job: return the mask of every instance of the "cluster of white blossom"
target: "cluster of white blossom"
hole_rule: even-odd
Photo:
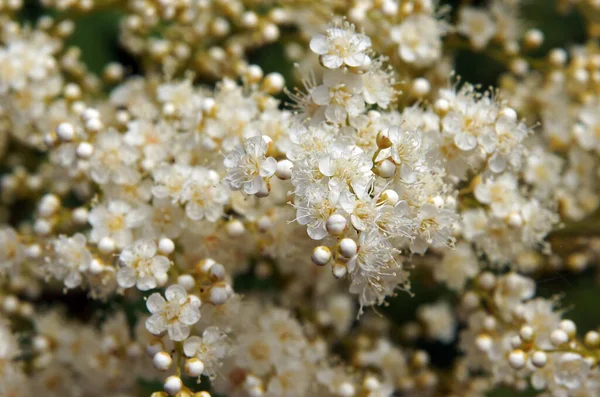
[[[164,0],[42,0],[46,14],[31,24],[20,20],[21,1],[0,2],[0,396],[210,397],[212,393],[229,397],[301,397],[482,396],[500,386],[539,392],[539,396],[568,397],[600,395],[600,334],[595,329],[581,335],[556,298],[536,296],[536,276],[559,271],[582,272],[600,259],[597,222],[600,203],[600,49],[592,37],[588,43],[536,56],[545,36],[518,17],[524,0],[490,0],[476,6],[469,1],[453,10],[433,0],[285,0]],[[139,60],[140,74],[117,62],[107,64],[101,79],[90,71],[68,39],[76,30],[77,15],[120,7],[119,42]],[[453,72],[458,49],[484,53],[506,67],[496,90],[461,81]],[[251,63],[257,50],[296,64],[297,84],[285,66],[271,74]],[[397,320],[394,306],[409,299],[412,284],[429,286],[434,282],[447,287],[409,307]],[[562,1],[560,7],[575,6],[588,17],[592,36],[598,1]],[[451,346],[461,351],[444,367],[431,346]]]

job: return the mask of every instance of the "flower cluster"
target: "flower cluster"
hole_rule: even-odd
[[[231,397],[300,397],[483,396],[501,386],[556,397],[599,396],[600,333],[593,329],[581,335],[560,299],[539,286],[554,279],[584,281],[600,257],[597,222],[600,203],[600,51],[597,44],[598,1],[561,1],[560,8],[575,7],[586,18],[591,38],[588,43],[545,51],[543,31],[529,28],[520,11],[534,5],[518,0],[467,2],[453,10],[434,0],[264,1],[257,0],[145,1],[43,0],[39,8],[47,15],[26,23],[20,0],[0,3],[0,396],[95,396],[210,397],[211,393]],[[91,72],[69,37],[81,26],[80,16],[119,8],[119,40],[136,64],[108,63],[101,77]],[[458,51],[479,53],[505,68],[494,89],[456,78]]]

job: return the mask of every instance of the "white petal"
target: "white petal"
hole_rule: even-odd
[[[321,55],[326,54],[329,50],[329,46],[327,37],[323,35],[315,35],[311,40],[310,45],[310,49],[315,53],[319,55]]]
[[[137,275],[134,269],[127,267],[123,267],[118,270],[116,277],[118,285],[122,288],[129,288],[135,285]]]
[[[146,305],[151,314],[157,313],[163,311],[166,303],[165,299],[158,293],[153,293],[153,294],[149,296],[147,300]]]
[[[147,330],[151,333],[155,335],[159,335],[167,329],[167,323],[165,318],[162,315],[154,314],[147,319],[145,324]]]
[[[187,294],[185,290],[182,285],[175,284],[168,287],[165,293],[166,299],[170,302],[176,302],[182,305],[187,299]]]

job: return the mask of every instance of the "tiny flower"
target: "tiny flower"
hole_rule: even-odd
[[[321,56],[321,61],[326,68],[335,69],[340,67],[345,64],[350,67],[358,67],[368,62],[369,58],[366,52],[371,46],[371,41],[369,37],[363,34],[356,33],[354,25],[345,22],[342,26],[333,26],[328,29],[326,35],[317,35],[313,37],[310,43],[310,47],[312,51]]]
[[[203,374],[211,377],[215,376],[222,360],[227,356],[229,347],[226,335],[218,327],[212,326],[204,330],[201,337],[193,336],[185,340],[183,348],[184,352],[187,357],[194,357],[200,360],[204,365],[204,369]]]
[[[200,300],[194,296],[188,296],[185,290],[181,285],[176,284],[168,287],[165,292],[166,300],[158,293],[153,293],[148,299],[146,303],[148,309],[152,315],[146,321],[146,327],[151,334],[159,335],[167,331],[170,339],[174,341],[183,341],[190,335],[190,327],[199,321],[200,317]]]
[[[223,163],[229,172],[225,180],[233,190],[242,190],[247,194],[255,194],[259,192],[265,183],[264,179],[273,175],[277,168],[277,161],[272,157],[265,157],[268,150],[268,145],[265,139],[261,136],[257,136],[246,139],[242,146],[238,146],[227,155]]]
[[[211,222],[217,221],[223,213],[223,207],[229,198],[228,190],[220,183],[220,179],[217,172],[203,167],[195,167],[184,184],[181,196],[182,201],[186,202],[186,215],[191,219],[196,221],[205,219]]]
[[[156,288],[158,284],[158,280],[166,279],[166,274],[171,265],[170,261],[166,256],[157,255],[157,246],[155,240],[142,239],[125,248],[121,253],[119,259],[124,266],[120,268],[117,274],[117,281],[120,287],[124,288],[128,288],[136,285],[138,289],[143,291]]]

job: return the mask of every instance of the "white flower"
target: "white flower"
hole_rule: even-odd
[[[490,15],[484,10],[471,7],[461,7],[459,14],[459,21],[457,26],[457,30],[469,38],[471,44],[475,49],[480,50],[484,48],[492,38],[496,32],[496,26]]]
[[[359,302],[361,307],[383,303],[385,297],[393,294],[398,285],[405,281],[405,275],[401,267],[394,258],[393,254],[398,252],[394,247],[375,230],[369,230],[360,234],[358,245],[359,249],[357,254],[347,264],[348,272],[352,280],[350,288],[351,293],[359,295]]]
[[[384,130],[384,134],[388,137],[393,145],[387,150],[383,152],[390,155],[392,160],[400,167],[400,176],[406,183],[413,183],[416,179],[415,170],[419,164],[423,161],[424,152],[422,148],[422,143],[420,138],[417,134],[417,132],[406,130],[396,126]]]
[[[371,46],[371,41],[369,37],[363,34],[356,33],[354,25],[345,22],[342,26],[332,26],[327,29],[326,35],[318,35],[312,38],[310,45],[312,51],[321,56],[322,63],[326,68],[333,69],[339,68],[344,64],[351,67],[358,67],[368,62],[369,58],[366,52]]]
[[[365,103],[362,94],[362,81],[361,76],[344,70],[326,70],[323,75],[323,84],[312,89],[310,93],[314,103],[321,106],[325,106],[325,118],[332,123],[344,125],[348,116],[355,117],[362,113],[365,107]]]
[[[24,258],[24,249],[19,240],[13,228],[5,227],[0,229],[0,274],[13,270]]]
[[[430,65],[441,58],[442,50],[442,46],[441,37],[444,33],[443,24],[431,16],[420,14],[413,14],[407,18],[399,25],[392,27],[391,32],[391,39],[398,44],[398,53],[401,59],[406,62],[421,67]]]
[[[175,284],[168,287],[165,292],[166,300],[158,293],[154,293],[148,297],[146,304],[148,309],[152,315],[146,321],[146,327],[151,334],[159,335],[168,330],[169,338],[174,341],[183,341],[190,335],[190,327],[199,321],[200,317],[200,300],[196,297],[192,295],[188,296],[184,288],[180,284]]]
[[[185,211],[187,216],[191,219],[196,221],[205,219],[211,222],[215,222],[220,218],[223,213],[223,207],[227,202],[229,198],[229,193],[225,186],[220,183],[220,179],[217,172],[203,167],[195,167],[185,182],[181,195],[181,200],[186,203]]]
[[[136,284],[138,289],[143,291],[156,288],[159,280],[166,280],[167,272],[172,264],[166,256],[157,255],[157,246],[155,240],[143,239],[135,241],[135,242],[131,245],[124,248],[119,257],[120,261],[124,266],[119,269],[116,276],[119,286],[123,288],[129,288]]]
[[[368,71],[362,74],[362,93],[364,101],[370,105],[376,104],[381,108],[386,109],[397,93],[397,91],[394,86],[395,85],[395,81],[393,77],[393,72],[383,67],[381,58],[377,58],[372,64]]]
[[[97,206],[91,210],[89,215],[88,220],[92,227],[90,238],[92,242],[98,242],[105,237],[109,237],[114,240],[118,248],[122,248],[132,242],[132,229],[142,225],[149,214],[147,207],[140,207],[135,209],[129,204],[123,201],[117,200],[111,200],[106,204],[102,204]]]
[[[138,180],[137,170],[135,164],[139,156],[138,152],[124,141],[124,137],[112,128],[107,131],[99,134],[94,146],[94,153],[90,161],[90,170],[92,179],[99,184],[105,184],[112,182],[119,184],[127,184]]]
[[[520,275],[516,273],[508,273],[508,274],[499,278],[497,282],[497,285],[494,291],[493,302],[505,316],[510,316],[519,303],[532,298],[535,294],[535,282],[531,279]]]
[[[379,209],[376,200],[371,197],[367,189],[363,189],[356,193],[346,190],[341,193],[339,202],[341,207],[346,213],[350,214],[351,223],[354,228],[360,231],[364,231],[369,227],[375,227],[375,222],[379,213]]]
[[[323,175],[330,177],[333,180],[338,180],[353,188],[356,192],[361,192],[367,189],[373,177],[372,167],[373,163],[369,157],[363,150],[356,146],[348,146],[342,143],[335,143],[329,147],[326,154],[319,158],[319,169]]]
[[[568,352],[561,355],[559,360],[556,362],[554,372],[554,379],[556,383],[570,390],[577,390],[586,380],[590,371],[590,366],[586,362],[581,355],[574,353]]]
[[[451,245],[454,241],[452,234],[452,226],[458,221],[458,216],[450,210],[446,209],[441,209],[431,203],[425,203],[419,209],[416,221],[416,226],[418,234],[410,246],[411,252],[422,254],[427,250],[428,246],[438,248]]]
[[[191,173],[191,167],[177,164],[172,165],[168,164],[163,164],[153,170],[153,178],[155,183],[152,189],[152,194],[158,198],[165,198],[169,197],[174,203],[182,200],[181,196],[185,182]]]
[[[49,75],[57,69],[57,61],[53,55],[60,49],[61,45],[60,41],[39,30],[30,31],[29,29],[25,30],[19,35],[13,30],[14,37],[10,37],[9,29],[7,29],[0,52],[0,91],[4,91],[10,88],[17,90],[23,90],[31,81],[40,82],[49,77]]]
[[[146,120],[136,120],[131,122],[127,126],[128,130],[124,136],[124,142],[132,146],[141,148],[147,163],[146,169],[150,169],[166,158],[169,152],[168,142],[172,139],[175,131],[171,126],[164,122],[153,123]]]
[[[341,190],[341,186],[335,183],[328,186],[317,184],[311,185],[304,191],[304,196],[299,199],[296,205],[297,213],[296,221],[301,225],[307,225],[307,231],[309,236],[315,240],[320,240],[327,236],[326,223],[330,216],[337,212],[338,206],[338,202]]]
[[[479,144],[485,146],[486,142],[493,142],[494,128],[494,122],[498,111],[489,98],[484,97],[477,101],[472,98],[473,92],[467,89],[462,89],[456,98],[455,109],[447,113],[442,120],[443,131],[454,136],[454,140],[457,147],[464,151],[469,151],[474,149]],[[488,153],[493,150],[489,147]]]
[[[204,365],[204,370],[203,374],[212,377],[216,376],[219,367],[222,361],[229,353],[229,343],[225,334],[218,327],[212,326],[203,330],[202,337],[192,336],[185,341],[183,348],[184,352],[187,357],[194,357],[199,359]]]
[[[54,258],[50,259],[48,266],[49,271],[57,280],[62,280],[67,288],[74,288],[80,285],[82,281],[81,273],[88,269],[92,260],[92,256],[86,246],[86,239],[84,235],[78,233],[71,237],[60,236],[52,243],[54,254]]]
[[[484,182],[477,185],[474,191],[475,198],[481,203],[489,206],[495,216],[500,218],[504,218],[510,215],[514,211],[518,211],[522,203],[522,198],[518,191],[518,183],[514,175],[506,173],[495,179],[491,178]]]
[[[434,278],[439,282],[445,283],[450,288],[457,291],[461,291],[464,287],[468,280],[475,276],[479,270],[478,260],[469,244],[463,241],[457,244],[455,248],[445,250],[443,258],[439,263],[434,263],[432,267]]]
[[[255,194],[259,192],[265,184],[264,178],[270,177],[275,173],[277,166],[277,161],[272,157],[265,157],[269,147],[262,135],[246,139],[242,146],[238,146],[227,155],[224,161],[224,164],[228,172],[227,177],[223,180],[234,190],[242,190],[247,194]]]
[[[424,323],[426,331],[428,337],[446,344],[451,343],[454,339],[456,334],[457,322],[449,304],[443,300],[436,303],[420,306],[417,312],[417,316],[420,321]]]

